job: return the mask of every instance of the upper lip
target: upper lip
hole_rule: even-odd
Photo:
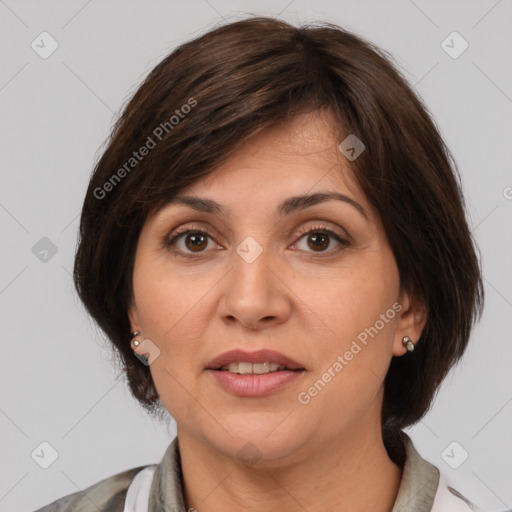
[[[212,369],[216,370],[231,363],[236,362],[262,363],[267,362],[282,365],[291,370],[305,369],[300,363],[299,363],[279,352],[265,349],[252,352],[248,352],[241,349],[235,349],[223,353],[211,360],[207,365],[207,369]]]

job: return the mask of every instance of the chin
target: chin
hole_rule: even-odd
[[[281,462],[283,466],[290,463],[297,458],[310,443],[306,431],[291,422],[283,421],[283,416],[273,415],[268,415],[267,419],[242,417],[236,419],[224,417],[223,425],[230,434],[221,429],[215,429],[219,435],[212,437],[212,430],[202,432],[203,440],[216,450],[231,458],[238,460],[247,466],[262,468],[266,466],[275,467]]]

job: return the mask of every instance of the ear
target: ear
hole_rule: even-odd
[[[395,339],[393,346],[393,356],[402,356],[407,352],[407,348],[403,346],[402,342],[403,336],[409,336],[414,344],[417,344],[427,321],[427,311],[425,306],[421,300],[416,296],[405,292],[401,294],[402,300],[399,301],[402,307],[398,314],[398,318],[396,326]]]
[[[141,328],[139,315],[136,307],[133,301],[132,302],[128,310],[128,315],[130,326],[130,330],[132,333],[137,331],[141,331]]]

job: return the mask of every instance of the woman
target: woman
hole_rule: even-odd
[[[299,510],[452,512],[474,510],[474,506],[446,484],[438,469],[420,457],[403,429],[421,420],[442,380],[464,352],[474,323],[482,312],[483,290],[480,267],[466,217],[457,169],[427,110],[382,50],[339,27],[327,24],[298,28],[271,18],[251,18],[222,26],[179,47],[152,70],[125,109],[92,176],[83,208],[74,272],[76,288],[87,309],[112,342],[122,361],[132,394],[153,416],[169,413],[177,423],[177,434],[159,464],[127,470],[39,510],[44,511],[238,511]]]

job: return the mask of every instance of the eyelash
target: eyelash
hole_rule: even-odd
[[[188,227],[178,229],[171,235],[164,238],[163,242],[166,249],[185,258],[195,258],[200,257],[206,253],[207,251],[195,253],[185,253],[175,248],[175,242],[182,236],[188,234],[194,234],[205,235],[213,240],[214,238],[209,232],[203,229],[186,226]],[[334,231],[323,225],[317,225],[313,227],[300,230],[297,234],[299,240],[308,234],[315,233],[327,235],[333,238],[345,248],[349,247],[351,244],[348,240],[341,237]],[[318,257],[330,257],[333,250],[315,253],[315,251],[310,251]],[[334,252],[338,252],[342,248],[334,249]]]

